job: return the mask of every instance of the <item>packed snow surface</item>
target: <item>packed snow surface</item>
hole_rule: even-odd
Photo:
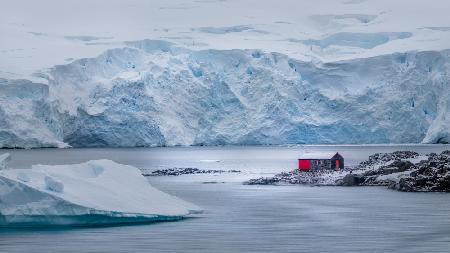
[[[11,158],[10,154],[9,153],[5,153],[0,155],[0,170],[8,168],[7,167],[9,162],[10,162]]]
[[[88,1],[68,0],[64,1],[44,0],[38,1],[16,0],[2,3],[2,12],[0,22],[0,77],[15,79],[40,78],[34,74],[52,66],[64,64],[75,59],[95,57],[105,50],[124,46],[122,42],[146,39],[166,40],[191,49],[214,49],[223,50],[257,48],[265,51],[282,53],[294,58],[308,61],[312,59],[327,61],[361,58],[367,58],[372,56],[417,50],[438,50],[447,49],[450,42],[450,22],[448,18],[449,2],[445,0],[435,0],[431,3],[425,0],[403,0],[389,1],[369,0],[357,1],[335,0],[285,0],[281,2],[277,0],[155,0],[151,1],[143,0],[124,1],[120,0],[92,0]]]
[[[30,169],[9,169],[0,171],[0,226],[7,226],[70,225],[95,225],[102,224],[175,220],[200,210],[196,206],[160,191],[150,185],[142,175],[140,170],[132,166],[122,165],[109,160],[96,160],[79,164],[50,166],[46,165],[35,165]]]
[[[431,4],[427,1],[346,1],[336,0],[300,1],[288,0],[281,4],[275,0],[209,1],[180,0],[170,1],[86,1],[84,5],[72,0],[61,2],[48,0],[33,2],[18,0],[3,5],[0,22],[0,147],[115,147],[193,145],[324,143],[450,143],[450,80],[450,22],[448,18],[448,1],[438,0]],[[424,18],[416,18],[417,13]]]

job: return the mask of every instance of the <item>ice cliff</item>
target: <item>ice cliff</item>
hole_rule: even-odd
[[[153,188],[141,174],[140,170],[134,167],[115,163],[108,160],[97,160],[80,164],[51,166],[43,165],[36,165],[29,169],[6,169],[0,170],[0,226],[15,226],[80,225],[99,225],[121,223],[146,222],[172,220],[180,219],[189,214],[200,211],[196,206]]]
[[[48,80],[46,84],[22,80],[0,79],[0,147],[62,147],[68,145],[79,147],[105,146],[204,145],[242,144],[335,143],[450,143],[450,50],[436,51],[415,51],[333,62],[303,61],[282,54],[255,50],[191,50],[163,41],[144,40],[126,43],[125,47],[108,50],[97,57],[76,60],[68,64],[55,66],[42,77]]]

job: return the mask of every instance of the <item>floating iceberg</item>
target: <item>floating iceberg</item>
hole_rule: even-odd
[[[160,191],[150,185],[146,179],[142,176],[140,170],[132,166],[122,165],[109,160],[96,160],[80,164],[51,166],[45,165],[36,165],[29,169],[6,169],[0,170],[0,226],[33,226],[64,225],[83,226],[141,222],[176,220],[200,211],[196,206]]]

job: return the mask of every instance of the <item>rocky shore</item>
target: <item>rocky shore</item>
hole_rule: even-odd
[[[346,186],[386,186],[392,189],[403,191],[428,192],[450,192],[450,149],[439,154],[432,153],[422,156],[416,152],[406,151],[398,151],[391,153],[378,153],[370,156],[367,160],[352,168],[347,168],[341,171],[328,171],[300,172],[296,170],[289,172],[284,172],[271,177],[262,177],[244,182],[244,184],[253,185],[270,185],[293,184],[323,185]]]
[[[347,171],[336,172],[334,171],[325,171],[303,172],[299,172],[297,169],[292,171],[279,173],[272,177],[262,177],[248,180],[243,184],[250,185],[272,185],[295,184],[320,185],[336,185],[335,183],[337,179],[342,178],[349,172]]]
[[[169,168],[167,169],[162,169],[149,172],[145,172],[144,170],[143,175],[146,176],[176,176],[194,174],[209,174],[228,173],[240,173],[240,171],[238,170],[216,170],[210,169],[204,170],[206,169],[190,168]]]

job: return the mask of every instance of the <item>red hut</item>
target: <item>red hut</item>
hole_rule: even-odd
[[[303,155],[302,154],[302,158],[298,159],[298,169],[301,171],[328,170],[339,170],[344,168],[344,158],[338,153],[307,153]]]

